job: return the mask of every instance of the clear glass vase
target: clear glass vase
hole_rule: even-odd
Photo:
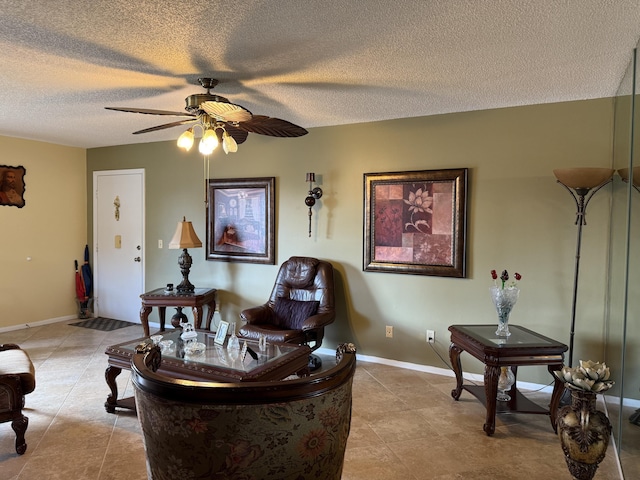
[[[518,299],[520,290],[516,287],[504,288],[500,288],[496,286],[492,286],[490,290],[492,300],[496,309],[498,316],[498,328],[495,332],[497,336],[506,337],[510,336],[510,334],[508,326],[509,316],[514,306]]]
[[[227,348],[233,350],[239,350],[240,346],[238,337],[236,335],[236,323],[231,321],[229,327],[231,331],[231,335],[229,339],[227,344]]]
[[[515,377],[510,367],[501,367],[500,375],[498,381],[498,392],[496,397],[498,401],[510,401],[511,399],[510,395],[507,393],[515,383]]]

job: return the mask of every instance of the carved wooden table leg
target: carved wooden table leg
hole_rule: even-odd
[[[485,365],[484,382],[486,401],[486,420],[483,429],[488,436],[492,435],[495,431],[495,422],[497,398],[497,391],[498,381],[500,374],[500,366],[493,366]]]
[[[140,311],[140,318],[142,326],[143,326],[144,336],[147,337],[150,335],[148,318],[151,311],[152,311],[152,307],[143,305]]]
[[[109,394],[105,403],[105,408],[108,413],[115,413],[115,408],[117,404],[118,396],[118,390],[117,385],[116,378],[121,372],[121,368],[113,366],[108,366],[105,372],[105,376],[106,382],[112,392]]]
[[[209,331],[211,327],[211,324],[215,310],[216,306],[215,296],[214,298],[208,305],[207,317],[205,327],[205,329]]]
[[[194,328],[199,329],[201,328],[203,314],[203,310],[202,306],[195,306],[192,308],[194,320]]]
[[[457,402],[461,394],[463,383],[462,368],[461,366],[460,355],[463,350],[455,344],[451,343],[449,350],[449,354],[452,367],[455,373],[456,379],[456,388],[450,392],[452,396]]]
[[[552,365],[548,365],[548,370],[552,376],[555,380],[553,390],[549,407],[549,411],[551,423],[553,429],[557,434],[557,414],[562,395],[564,388],[564,384],[556,378],[553,372],[561,370],[564,364],[554,364]]]
[[[162,306],[158,306],[158,310],[160,321],[160,331],[163,332],[165,331],[166,309],[166,307]]]

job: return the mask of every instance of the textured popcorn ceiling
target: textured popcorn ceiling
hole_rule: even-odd
[[[456,112],[614,96],[640,35],[640,0],[261,0],[218,1],[214,0],[50,0],[44,1],[0,0],[0,134],[81,147],[92,147],[176,139],[183,127],[134,136],[131,132],[178,119],[109,111],[104,106],[147,108],[182,111],[186,95],[204,92],[195,79],[207,75],[222,81],[213,91],[256,113],[282,118],[307,128]]]

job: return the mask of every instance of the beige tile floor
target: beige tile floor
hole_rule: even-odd
[[[493,479],[561,480],[570,479],[558,441],[546,416],[534,415],[498,416],[495,436],[487,437],[482,430],[484,410],[481,404],[465,391],[457,403],[449,395],[454,383],[453,378],[373,363],[359,362],[354,382],[353,421],[346,454],[343,476],[344,480]],[[142,336],[142,327],[137,325],[110,332],[102,332],[68,325],[63,323],[0,333],[0,343],[18,343],[29,353],[36,368],[37,388],[26,399],[25,413],[30,421],[26,436],[28,447],[24,456],[15,455],[14,435],[9,423],[0,424],[0,480],[113,480],[118,479],[141,480],[146,478],[145,459],[136,417],[130,412],[106,413],[103,404],[109,392],[103,377],[107,364],[104,352],[106,346]],[[619,479],[612,448],[596,474],[596,479]],[[124,371],[118,378],[119,389],[126,394],[132,393],[128,372]],[[534,398],[542,405],[549,402],[547,394],[537,393]]]

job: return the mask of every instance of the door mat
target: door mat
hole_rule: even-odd
[[[93,329],[103,331],[111,331],[122,328],[136,325],[140,324],[119,320],[100,317],[95,317],[97,318],[92,318],[78,322],[69,324],[69,325]]]

